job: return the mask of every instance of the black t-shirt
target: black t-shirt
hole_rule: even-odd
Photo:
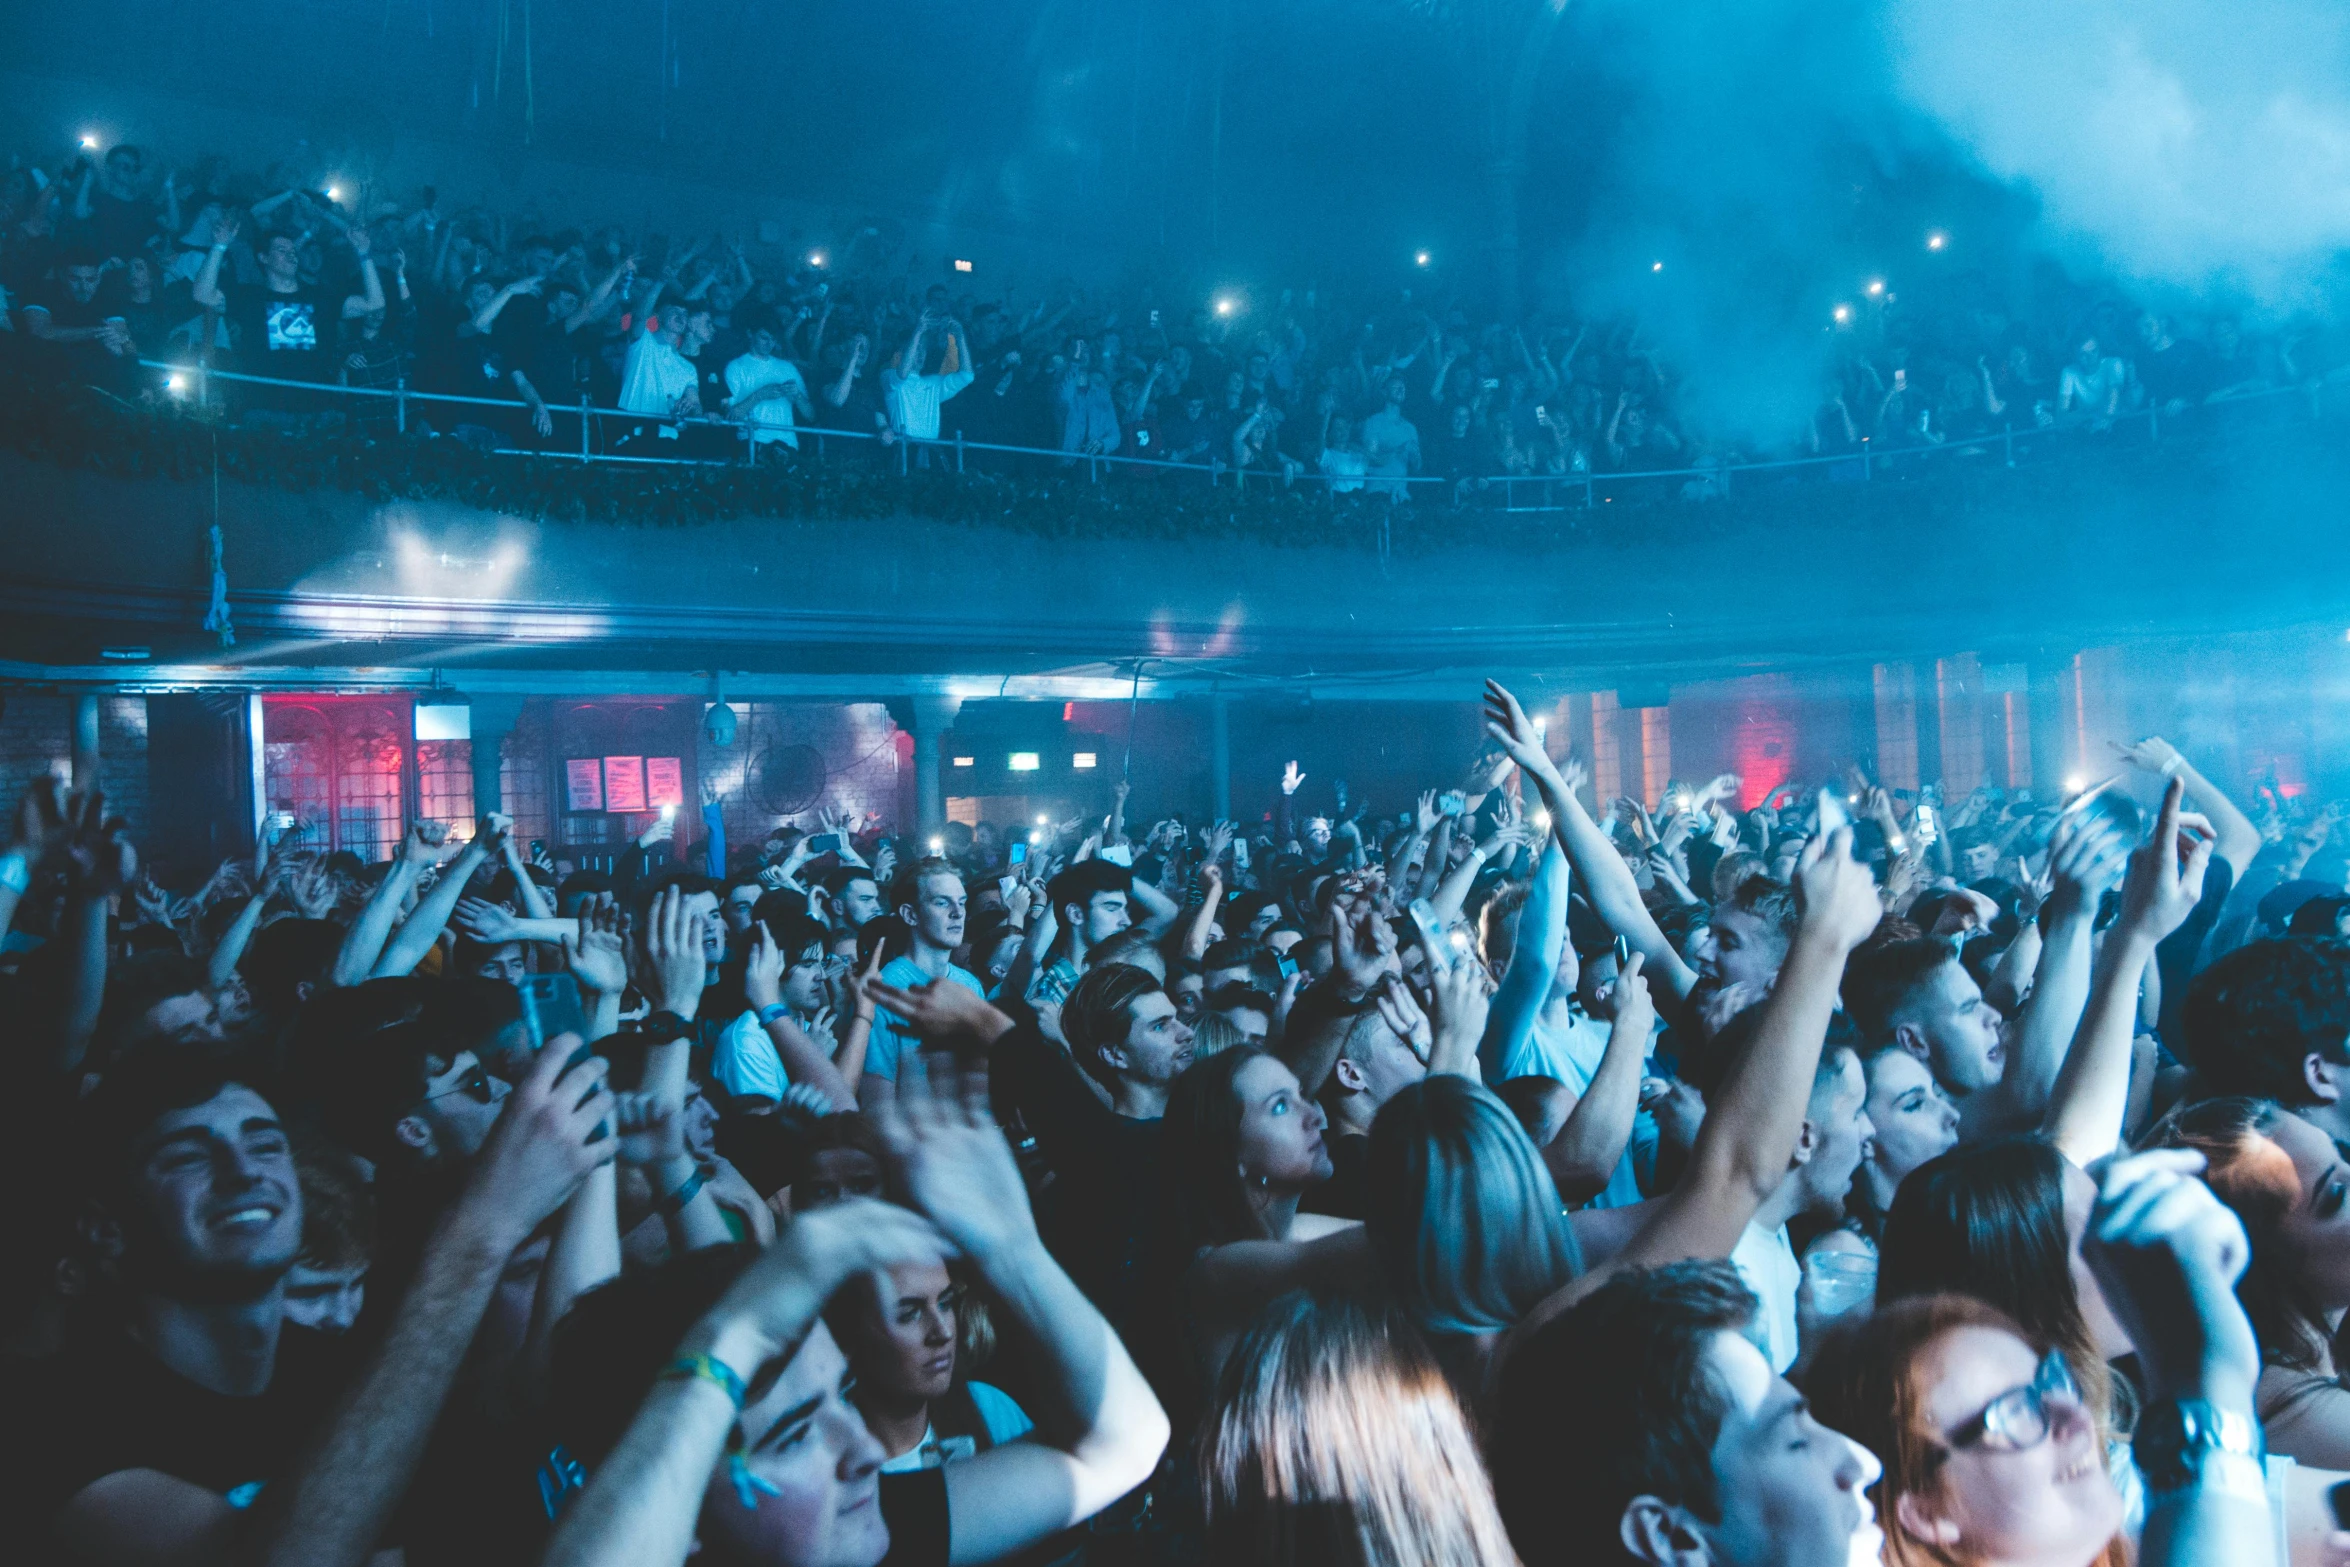
[[[1341,1218],[1363,1220],[1367,1215],[1368,1152],[1370,1139],[1366,1134],[1333,1134],[1326,1139],[1326,1149],[1333,1165],[1333,1178],[1309,1190],[1299,1206],[1305,1211]]]
[[[301,285],[291,292],[278,292],[265,284],[251,285],[220,284],[227,303],[225,314],[234,334],[239,369],[248,374],[307,380],[325,379],[330,373],[339,336],[342,295],[318,285]]]
[[[950,1558],[951,1530],[944,1467],[880,1475],[879,1480],[879,1506],[889,1533],[889,1548],[879,1567],[944,1567]]]
[[[314,1450],[325,1422],[358,1369],[358,1346],[345,1339],[288,1326],[281,1331],[270,1386],[258,1397],[235,1397],[211,1391],[181,1376],[118,1330],[91,1328],[72,1334],[59,1355],[27,1367],[6,1401],[9,1422],[18,1434],[0,1491],[13,1538],[46,1538],[66,1503],[103,1476],[134,1469],[152,1469],[221,1495],[237,1506],[248,1506],[264,1485],[288,1478]]]
[[[496,393],[516,392],[508,372],[519,369],[530,378],[543,399],[549,395],[546,387],[538,384],[537,375],[549,327],[547,307],[541,299],[519,294],[508,301],[494,321],[488,341],[498,369]]]
[[[157,203],[142,197],[119,198],[100,190],[93,193],[86,235],[90,247],[102,258],[118,257],[127,259],[140,253],[159,227]]]
[[[1097,1099],[1068,1055],[1030,1025],[1007,1033],[993,1048],[989,1062],[1001,1112],[1019,1111],[1056,1178],[1040,1204],[1040,1226],[1049,1247],[1077,1284],[1115,1326],[1131,1317],[1158,1196],[1162,1122],[1120,1116]]]

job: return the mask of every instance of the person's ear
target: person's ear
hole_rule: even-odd
[[[1930,1067],[1932,1063],[1930,1047],[1921,1030],[1914,1025],[1905,1023],[1894,1029],[1893,1042],[1916,1059]]]
[[[102,1206],[94,1201],[85,1204],[76,1221],[77,1232],[83,1245],[106,1264],[119,1264],[124,1250],[124,1238],[120,1221]]]
[[[1905,1492],[1897,1499],[1895,1509],[1896,1521],[1902,1530],[1922,1543],[1948,1550],[1958,1545],[1961,1531],[1955,1521],[1934,1512],[1934,1499],[1925,1493]]]
[[[1630,1559],[1654,1567],[1706,1567],[1712,1556],[1702,1536],[1693,1528],[1682,1509],[1672,1507],[1653,1495],[1640,1495],[1627,1504],[1619,1524],[1619,1539]]]
[[[308,980],[296,981],[294,988],[294,995],[297,1003],[305,1002],[310,998],[317,988],[315,982]]]
[[[1334,1065],[1334,1076],[1338,1085],[1347,1092],[1362,1092],[1367,1090],[1368,1084],[1358,1064],[1353,1060],[1342,1055]]]
[[[434,1152],[434,1138],[430,1127],[421,1116],[410,1114],[402,1117],[394,1126],[394,1136],[402,1145],[414,1150],[421,1155],[428,1157]]]
[[[1800,1126],[1796,1143],[1790,1159],[1790,1168],[1806,1165],[1817,1152],[1821,1139],[1821,1132],[1817,1123],[1807,1116]]]
[[[2304,1084],[2311,1096],[2320,1103],[2333,1104],[2340,1103],[2344,1096],[2344,1078],[2350,1075],[2350,1068],[2328,1060],[2316,1051],[2304,1057]]]

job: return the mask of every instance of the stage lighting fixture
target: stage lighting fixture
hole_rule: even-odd
[[[969,768],[975,766],[975,758],[971,756],[954,756],[952,760],[952,765],[957,768]]]
[[[973,271],[973,263],[966,259],[956,259],[953,263],[954,270],[960,273],[969,273]]]
[[[1848,322],[1851,316],[1850,306],[1839,304],[1833,309],[1833,319],[1840,324]]]
[[[1926,243],[1928,249],[1938,251],[1945,247],[1948,241],[1946,235],[1938,231],[1928,235]]]
[[[94,135],[85,133],[79,137],[79,145],[86,151],[96,150],[99,145],[98,138]]]
[[[1431,257],[1429,252],[1423,250],[1416,253],[1415,261],[1418,266],[1425,267],[1431,265]]]

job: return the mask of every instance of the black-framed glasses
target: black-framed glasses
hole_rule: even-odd
[[[464,1094],[484,1105],[494,1104],[496,1097],[495,1087],[485,1068],[477,1063],[465,1071],[450,1088],[425,1096],[424,1102],[429,1103],[435,1100],[457,1094]]]
[[[2079,1405],[2081,1393],[2061,1350],[2052,1349],[2043,1356],[2030,1383],[1997,1396],[1974,1418],[1944,1433],[1944,1439],[1952,1452],[1978,1446],[1991,1451],[2014,1452],[2028,1449],[2047,1439],[2053,1426],[2048,1408],[2052,1399]]]

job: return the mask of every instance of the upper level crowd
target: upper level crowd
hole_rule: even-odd
[[[1736,777],[1609,803],[1499,685],[1488,686],[1486,754],[1413,800],[1370,803],[1292,762],[1261,822],[1130,824],[1123,783],[1102,817],[948,829],[924,856],[873,821],[824,815],[751,846],[650,831],[607,872],[527,853],[504,818],[413,825],[388,863],[316,852],[291,830],[193,885],[159,886],[98,792],[35,780],[0,843],[0,1034],[13,1061],[1,1375],[11,1560],[598,1564],[962,1562],[1972,1564],[2318,1567],[2345,1559],[2328,1498],[2350,1469],[2350,1399],[2332,1345],[2350,1298],[2350,866],[2339,808],[2265,789],[2240,803],[2160,739],[2123,747],[2110,780],[2065,801],[1997,791],[1898,798],[1860,776],[1745,803]]]
[[[67,381],[131,401],[189,394],[198,377],[140,368],[142,359],[322,386],[444,394],[512,405],[409,403],[203,382],[241,420],[459,436],[491,448],[672,457],[768,459],[901,463],[879,446],[953,439],[1084,457],[1178,462],[1396,498],[1474,500],[1500,477],[1686,472],[1688,496],[1718,493],[1708,476],[1728,462],[1793,455],[1899,461],[1903,453],[2064,425],[2104,431],[2124,417],[2322,379],[2343,355],[2316,326],[2247,333],[2230,315],[2170,316],[2009,256],[1961,266],[1934,235],[1911,279],[1861,281],[1823,323],[1814,413],[1790,442],[1760,448],[1692,418],[1689,384],[1710,366],[1668,362],[1644,341],[1641,321],[1546,308],[1521,321],[1496,321],[1434,271],[1413,288],[1267,286],[1218,294],[1054,283],[1015,291],[911,257],[871,227],[796,250],[446,203],[429,189],[357,196],[298,162],[241,170],[214,157],[179,166],[120,145],[21,154],[0,189],[0,355],[38,387]],[[804,447],[808,427],[860,437]]]

